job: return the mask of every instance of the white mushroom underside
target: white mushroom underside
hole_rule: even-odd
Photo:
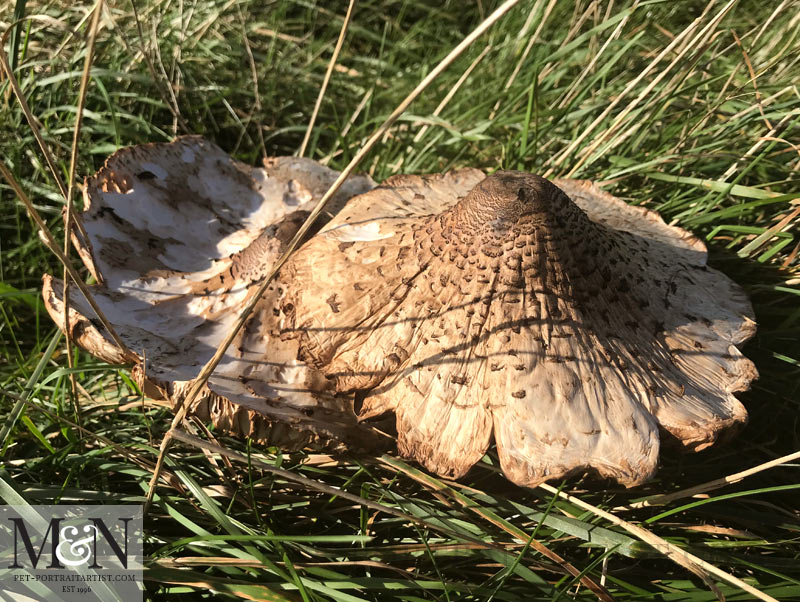
[[[655,213],[625,204],[585,181],[556,181],[582,211],[560,197],[518,222],[527,209],[487,219],[482,211],[462,210],[473,188],[502,180],[471,169],[430,177],[396,176],[364,195],[373,185],[367,178],[350,178],[333,202],[334,219],[298,251],[269,290],[226,355],[193,410],[221,428],[262,441],[301,446],[315,435],[369,448],[373,433],[353,413],[353,395],[363,398],[362,419],[395,411],[400,451],[443,475],[460,476],[484,454],[494,436],[505,475],[524,486],[589,468],[630,486],[651,477],[657,465],[661,429],[691,450],[711,445],[724,430],[746,421],[746,411],[732,394],[746,388],[757,373],[735,346],[753,335],[752,309],[740,288],[719,272],[705,266],[706,248],[686,231],[666,225]],[[337,174],[306,159],[270,159],[263,170],[243,166],[203,139],[187,137],[168,145],[137,147],[117,153],[85,186],[86,209],[72,237],[85,264],[100,283],[93,288],[96,300],[126,345],[139,355],[134,373],[148,392],[177,402],[228,331],[285,244]],[[76,342],[113,364],[126,361],[86,302],[72,289],[70,327]],[[63,328],[62,283],[46,276],[44,297],[53,319]],[[457,229],[458,219],[481,235],[473,241]],[[498,188],[501,196],[517,185],[513,175]]]
[[[73,241],[85,265],[100,284],[92,287],[94,298],[125,344],[137,355],[134,375],[148,393],[178,403],[191,381],[216,350],[290,238],[339,173],[304,158],[269,158],[261,170],[234,161],[216,146],[198,137],[181,137],[173,143],[134,147],[117,152],[84,186],[84,211],[77,219],[81,227],[73,230]],[[269,339],[259,310],[236,340],[210,379],[206,393],[196,402],[195,412],[223,428],[267,442],[293,446],[307,442],[310,437],[346,439],[362,435],[348,404],[329,396],[317,385],[313,396],[307,381],[320,380],[297,358],[297,344]],[[95,355],[114,364],[127,361],[80,292],[71,288],[70,325],[75,340]],[[43,292],[47,309],[63,330],[62,282],[46,274]],[[375,186],[368,177],[351,177],[331,202],[341,207],[348,198]],[[264,297],[262,308],[275,293],[277,284]]]

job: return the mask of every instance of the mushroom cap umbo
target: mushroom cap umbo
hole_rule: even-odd
[[[70,235],[79,255],[98,283],[90,288],[98,304],[124,343],[136,354],[132,358],[117,347],[77,288],[70,288],[69,327],[73,340],[99,358],[117,364],[134,362],[133,375],[148,395],[179,403],[204,364],[210,359],[257,288],[315,204],[339,174],[308,159],[284,157],[266,159],[264,168],[254,168],[231,159],[219,147],[192,135],[167,144],[150,144],[118,150],[84,185],[84,211],[78,214]],[[282,342],[278,336],[267,345],[273,326],[272,297],[281,291],[281,282],[273,283],[190,411],[222,429],[253,437],[256,441],[296,447],[318,438],[358,442],[367,437],[352,412],[352,405],[328,393],[325,379],[298,360],[297,342]],[[48,310],[58,326],[64,328],[63,282],[45,274],[43,296]],[[349,177],[330,205],[341,208],[348,198],[371,189],[375,183],[367,177]]]
[[[662,435],[696,451],[709,446],[725,431],[746,422],[747,412],[732,393],[746,389],[757,371],[736,347],[754,334],[753,312],[744,292],[723,274],[706,266],[706,248],[687,231],[666,225],[656,213],[625,204],[587,182],[558,181],[558,186],[534,174],[502,170],[486,178],[480,171],[469,169],[433,176],[396,176],[353,200],[291,258],[280,274],[286,286],[279,298],[283,340],[299,342],[299,358],[325,376],[338,392],[354,392],[363,419],[394,411],[400,452],[442,475],[459,477],[484,455],[494,435],[502,469],[510,480],[527,487],[585,469],[633,486],[649,479],[656,469]]]

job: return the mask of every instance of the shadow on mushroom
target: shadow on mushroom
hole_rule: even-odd
[[[208,383],[208,393],[195,410],[225,429],[266,441],[275,430],[298,446],[320,436],[366,447],[380,440],[367,420],[394,411],[400,451],[437,473],[458,478],[480,459],[494,437],[504,474],[516,483],[530,486],[588,468],[627,485],[637,485],[655,474],[660,446],[660,429],[691,450],[703,449],[746,420],[746,411],[732,393],[746,389],[757,371],[736,348],[755,332],[751,306],[741,289],[721,273],[706,266],[706,247],[686,231],[665,225],[657,214],[625,204],[584,181],[548,181],[531,174],[467,169],[434,176],[394,176],[376,188],[364,178],[349,181],[333,218],[290,259]],[[303,203],[318,197],[333,172],[298,159],[282,172],[247,168],[230,160],[209,143],[189,138],[116,155],[87,185],[86,236],[74,235],[82,257],[99,282],[97,300],[126,343],[148,360],[133,371],[143,385],[175,402],[224,336],[258,282],[302,221]],[[76,341],[107,361],[119,361],[87,305],[75,297],[70,322]],[[45,279],[45,300],[57,324],[63,323],[60,287]],[[359,420],[352,409],[355,395],[361,404]]]

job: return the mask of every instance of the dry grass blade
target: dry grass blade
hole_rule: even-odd
[[[560,166],[581,144],[611,113],[618,104],[667,56],[686,38],[696,29],[702,19],[698,17],[668,44],[634,79],[629,82],[625,88],[603,111],[595,120],[558,155],[551,161],[554,166]],[[544,175],[548,177],[555,171],[551,167]],[[728,6],[732,5],[736,0],[730,0]]]
[[[432,117],[438,117],[450,101],[455,95],[472,72],[491,49],[491,45],[487,45],[479,55],[474,60],[448,92],[431,114]],[[414,137],[412,142],[415,144],[419,142],[430,127],[430,124],[424,124]],[[405,161],[405,157],[401,157],[397,164],[392,168],[395,173],[400,170]],[[407,154],[412,153],[412,146],[407,147]]]
[[[254,95],[254,109],[259,112],[262,110],[261,99],[261,94],[259,89],[257,68],[255,60],[247,33],[246,23],[242,11],[241,6],[237,3],[237,14],[242,33],[242,38],[247,56],[250,69]],[[257,130],[263,158],[267,157],[266,145],[261,124],[257,124]]]
[[[771,26],[776,18],[782,14],[786,14],[785,10],[787,6],[792,4],[791,0],[785,0],[776,6],[769,16],[760,27],[759,30],[754,38],[750,40],[750,48],[751,50],[755,49],[762,36],[771,29]],[[796,27],[797,21],[800,20],[800,13],[799,11],[788,25],[791,28]],[[775,42],[768,45],[766,51],[769,52],[774,48],[774,44],[783,37],[781,36],[775,36]]]
[[[786,215],[777,223],[759,235],[739,251],[739,255],[743,257],[750,257],[754,255],[777,234],[783,232],[787,232],[797,225],[797,219],[800,214],[800,206],[796,206],[795,209]],[[798,204],[798,201],[793,201],[793,204]]]
[[[91,67],[94,53],[95,43],[99,20],[104,4],[103,0],[98,0],[93,10],[89,28],[86,53],[80,86],[71,151],[66,203],[65,227],[68,234],[71,230],[73,223],[73,214],[75,177],[78,154],[78,147]],[[68,271],[65,264],[63,271],[63,288],[62,295],[64,307],[64,321],[63,328],[66,338],[66,345],[68,365],[71,371],[70,378],[72,403],[79,422],[81,422],[80,404],[77,399],[77,385],[74,371],[74,356],[69,325],[69,284]],[[63,252],[68,261],[70,256],[70,236],[66,235],[64,241]]]
[[[733,484],[741,481],[748,477],[769,469],[800,459],[800,451],[792,453],[737,473],[733,474],[672,493],[654,496],[645,500],[616,508],[614,510],[626,510],[663,505],[679,499],[687,498]]]
[[[551,0],[548,4],[540,21],[536,30],[529,40],[512,73],[509,77],[504,86],[504,91],[508,90],[513,84],[521,69],[523,64],[537,40],[550,14],[556,3],[556,0]],[[501,104],[501,99],[498,99],[493,108],[489,116],[489,120],[493,120]]]
[[[356,2],[356,0],[350,0],[348,7],[339,35],[338,39],[329,63],[310,119],[302,142],[297,154],[300,157],[304,156],[316,119],[330,79],[335,66],[345,38]]]
[[[614,120],[610,126],[587,147],[581,151],[579,159],[573,164],[566,177],[572,177],[585,162],[591,157],[592,153],[619,128],[626,118],[644,99],[648,97],[665,76],[671,72],[673,68],[681,62],[690,50],[701,44],[708,34],[713,31],[732,7],[736,0],[731,0],[719,11],[715,17],[681,48],[675,57],[666,68],[662,69],[658,74],[639,94],[635,99],[626,106]],[[690,29],[694,29],[694,24],[699,24],[701,17],[688,28],[681,35]],[[675,41],[682,37],[676,36]]]
[[[375,88],[370,88],[364,95],[352,114],[350,118],[339,134],[333,148],[326,156],[319,160],[319,163],[327,166],[331,159],[341,153],[341,150],[338,150],[339,141],[345,139],[348,133],[371,98],[374,92]]]
[[[13,22],[5,31],[0,42],[0,61],[7,77],[10,85],[22,109],[31,130],[38,143],[50,171],[64,199],[67,199],[68,193],[66,186],[58,170],[53,156],[48,146],[42,136],[38,124],[29,107],[26,99],[10,66],[5,49],[10,33],[15,25]]]
[[[152,464],[129,449],[66,418],[44,408],[25,397],[0,388],[0,394],[24,404],[28,407],[39,412],[64,425],[75,429],[84,435],[89,439],[95,440],[113,449],[122,456],[128,458],[139,467],[145,470],[152,470]],[[172,483],[177,483],[179,482],[175,476],[168,472],[167,476]]]
[[[480,54],[473,61],[437,106],[432,113],[433,117],[438,117],[472,72],[491,49],[491,46],[486,46]],[[422,138],[430,126],[425,124],[418,132],[413,139],[413,143],[418,143]]]
[[[52,234],[44,221],[3,161],[0,161],[0,172],[25,206],[30,216],[34,221],[44,237],[46,245],[58,258],[80,290],[116,344],[127,357],[130,362],[134,362],[137,356],[124,344],[94,299],[89,289],[56,242]]]
[[[547,484],[538,486],[551,494],[557,495],[584,509],[589,511],[622,528],[651,546],[659,552],[703,579],[713,590],[720,600],[725,600],[710,579],[711,575],[723,580],[761,600],[768,602],[778,602],[776,599],[753,587],[745,582],[639,526],[624,520],[611,513],[585,502],[579,498],[565,493]]]
[[[719,181],[726,181],[740,169],[740,164],[746,159],[752,156],[769,140],[778,137],[783,130],[787,127],[790,122],[800,115],[800,110],[796,109],[789,112],[767,133],[763,136],[743,155],[732,164],[721,177]]]
[[[616,40],[627,23],[639,5],[639,0],[635,0],[628,13],[617,25],[612,33],[576,79],[571,83],[569,88],[563,99],[558,102],[558,108],[565,108],[581,91],[580,85],[588,74],[592,72],[598,62],[612,42]]]
[[[613,602],[613,598],[607,590],[587,575],[583,575],[575,566],[551,550],[531,535],[516,527],[484,508],[479,506],[472,500],[460,493],[448,487],[441,481],[422,472],[406,466],[402,463],[396,462],[388,456],[384,456],[379,460],[392,469],[397,470],[448,499],[453,499],[461,506],[468,509],[487,521],[508,533],[563,568],[566,572],[579,579],[581,583],[594,593],[598,599],[607,602]]]
[[[757,81],[757,75],[754,70],[749,55],[743,46],[739,37],[734,30],[730,30],[733,36],[742,53],[743,57],[748,69],[756,98],[756,105],[768,129],[772,129],[772,125],[766,116],[763,107],[762,96],[758,88]]]
[[[223,357],[225,352],[236,336],[280,269],[297,247],[329,201],[364,158],[408,107],[458,56],[506,13],[517,4],[520,0],[507,0],[457,45],[417,86],[398,106],[362,147],[340,174],[316,206],[290,242],[282,256],[278,259],[244,309],[229,333],[195,379],[193,384],[176,410],[176,414],[171,424],[170,429],[161,444],[155,470],[150,482],[144,512],[146,514],[152,501],[160,470],[163,465],[165,453],[169,445],[171,432],[181,423],[186,414],[186,408],[190,407]]]
[[[172,114],[175,121],[185,133],[190,133],[191,131],[180,113],[178,102],[173,89],[168,79],[163,83],[156,71],[152,58],[146,49],[143,30],[135,1],[130,4],[131,6],[136,24],[141,49],[141,53],[149,70],[154,83],[164,99],[166,105]],[[166,87],[167,95],[163,94]]]
[[[347,492],[343,490],[303,476],[292,471],[280,468],[256,458],[233,451],[219,445],[202,440],[179,429],[173,429],[172,438],[188,444],[207,452],[215,453],[247,466],[252,466],[286,480],[303,486],[309,489],[340,498],[385,514],[399,518],[439,532],[455,539],[464,541],[484,549],[506,549],[502,544],[490,543],[448,529],[388,506]]]

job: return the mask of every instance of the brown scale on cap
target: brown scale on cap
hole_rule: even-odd
[[[706,247],[687,232],[667,225],[655,213],[625,204],[587,182],[563,180],[553,183],[532,174],[502,171],[487,177],[478,170],[464,168],[441,176],[394,176],[375,189],[365,178],[350,179],[331,207],[334,217],[289,260],[231,347],[192,411],[223,429],[267,443],[303,445],[312,440],[341,440],[354,447],[368,447],[375,433],[364,420],[395,412],[399,450],[440,474],[459,477],[481,458],[494,438],[505,475],[519,484],[532,485],[577,471],[592,470],[632,486],[653,475],[664,434],[689,449],[702,449],[747,419],[745,410],[732,394],[747,388],[757,372],[736,348],[754,333],[752,310],[741,288],[705,264]],[[270,159],[261,171],[236,163],[214,146],[197,138],[183,138],[169,145],[151,145],[117,153],[87,184],[82,233],[72,235],[81,256],[98,279],[96,297],[124,341],[144,358],[133,372],[149,393],[176,402],[224,336],[260,280],[336,174],[305,159]],[[107,361],[122,362],[121,356],[84,301],[77,295],[71,299],[70,328],[78,343]],[[45,303],[59,326],[64,324],[59,282],[45,278]],[[355,397],[361,402],[359,418],[352,411]]]

